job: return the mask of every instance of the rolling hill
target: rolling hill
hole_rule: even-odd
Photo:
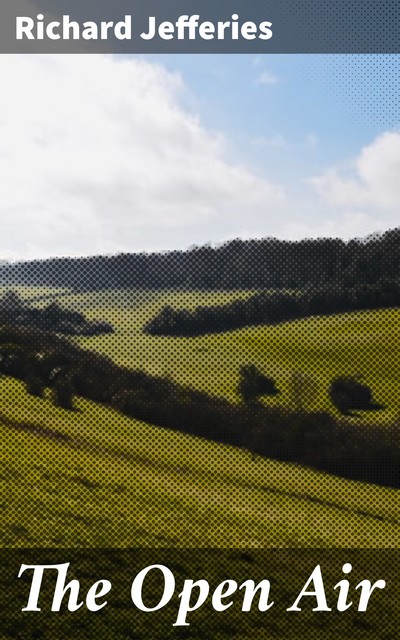
[[[400,411],[400,379],[398,375],[398,363],[400,359],[400,309],[390,309],[349,313],[326,317],[318,316],[267,327],[249,328],[218,334],[187,338],[148,336],[141,330],[148,320],[167,304],[177,308],[193,308],[199,304],[220,304],[236,298],[250,296],[251,292],[232,293],[220,292],[152,292],[131,290],[126,292],[100,292],[64,295],[63,304],[83,312],[90,318],[100,318],[113,324],[116,330],[114,334],[79,340],[81,345],[110,357],[120,364],[156,375],[169,376],[178,382],[237,402],[237,386],[240,366],[244,364],[257,364],[266,374],[274,377],[281,392],[276,398],[267,401],[274,406],[292,407],[299,400],[294,397],[293,374],[299,371],[308,375],[315,381],[316,391],[311,402],[305,400],[305,409],[335,411],[326,393],[334,376],[361,374],[373,390],[377,401],[385,406],[385,411],[362,414],[363,419],[388,424],[397,421]]]
[[[53,405],[48,388],[44,400],[27,394],[23,382],[0,375],[0,459],[1,507],[0,546],[2,550],[4,606],[0,612],[1,638],[73,637],[84,638],[112,637],[165,639],[176,637],[173,607],[144,620],[117,591],[112,605],[96,616],[21,617],[14,604],[22,599],[15,578],[17,557],[7,551],[12,548],[26,562],[31,548],[34,562],[74,560],[85,581],[98,579],[100,568],[117,585],[132,576],[134,558],[144,566],[157,560],[173,566],[180,576],[203,577],[216,571],[220,579],[234,576],[259,580],[271,571],[278,601],[290,601],[319,558],[328,582],[334,586],[344,557],[354,563],[354,579],[384,576],[396,586],[396,550],[400,545],[400,491],[345,479],[304,467],[263,458],[236,447],[224,445],[136,420],[98,403],[75,397],[75,411],[65,411]],[[168,377],[235,402],[238,366],[252,362],[275,377],[282,394],[270,402],[290,407],[294,399],[290,376],[300,368],[317,380],[319,391],[312,403],[333,412],[325,390],[333,374],[361,371],[387,409],[372,417],[381,423],[379,430],[399,419],[399,310],[344,314],[333,317],[316,317],[272,327],[261,327],[189,339],[154,337],[142,333],[143,324],[166,303],[186,307],[213,301],[220,303],[252,293],[148,291],[75,293],[32,288],[19,292],[43,306],[56,295],[66,307],[112,323],[116,334],[89,338],[70,338],[82,346],[99,352],[124,365]],[[397,588],[386,594],[385,608],[378,597],[368,616],[352,611],[318,618],[306,610],[303,617],[290,618],[278,607],[273,617],[256,611],[250,617],[234,607],[218,618],[207,606],[196,612],[180,637],[268,640],[272,637],[355,638],[395,638],[398,627]],[[217,549],[217,556],[209,555],[209,549]],[[369,416],[362,414],[364,426]]]
[[[161,547],[247,547],[251,548],[280,547],[372,547],[378,539],[380,547],[398,547],[400,543],[400,495],[398,491],[344,480],[296,466],[253,457],[248,452],[162,429],[127,418],[114,411],[80,399],[75,412],[67,412],[53,406],[48,399],[41,400],[26,394],[20,382],[6,378],[0,378],[0,436],[1,440],[0,479],[2,486],[2,503],[1,547],[128,547],[132,546]]]

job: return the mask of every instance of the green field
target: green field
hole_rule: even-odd
[[[71,413],[54,407],[49,398],[41,400],[26,394],[23,383],[4,377],[0,379],[2,518],[0,541],[2,547],[176,546],[257,548],[270,547],[398,547],[400,543],[400,492],[346,480],[300,467],[251,456],[248,452],[148,425],[77,397],[77,410]],[[400,311],[395,310],[327,317],[203,337],[181,339],[146,336],[142,331],[143,324],[166,304],[183,307],[225,302],[239,295],[234,293],[133,292],[63,293],[60,302],[68,308],[82,311],[90,318],[111,321],[117,330],[113,335],[77,340],[85,348],[96,350],[129,367],[173,378],[179,382],[237,401],[236,386],[240,364],[254,363],[273,376],[282,392],[272,403],[288,406],[292,404],[291,376],[297,371],[305,371],[318,382],[318,393],[311,408],[332,409],[326,391],[332,376],[341,373],[362,373],[375,391],[376,400],[386,405],[385,411],[371,414],[371,419],[389,423],[400,415],[400,381],[398,376]],[[28,290],[25,297],[45,294],[46,290]]]
[[[2,547],[104,547],[108,546],[197,547],[364,547],[398,547],[400,543],[400,492],[344,480],[291,465],[253,457],[247,452],[148,425],[125,417],[110,409],[79,399],[76,412],[66,412],[53,406],[48,399],[43,400],[27,395],[21,382],[2,377],[0,381],[1,410],[0,414],[1,436],[0,479],[2,489],[0,541]]]
[[[142,333],[143,325],[166,304],[179,308],[189,308],[201,304],[220,304],[239,296],[235,293],[183,292],[134,292],[105,292],[66,296],[62,300],[63,304],[83,311],[91,318],[100,318],[111,322],[117,330],[115,334],[79,340],[83,346],[109,356],[118,363],[159,375],[168,376],[181,383],[237,401],[237,385],[240,365],[256,364],[266,373],[274,377],[282,394],[267,402],[291,408],[294,403],[292,379],[295,372],[307,373],[316,382],[316,394],[305,408],[334,411],[327,394],[330,382],[338,374],[361,374],[374,391],[375,400],[385,406],[385,411],[362,414],[363,419],[388,423],[398,419],[400,415],[400,309],[369,312],[359,312],[327,317],[316,317],[275,326],[244,329],[222,334],[191,338],[154,337]]]

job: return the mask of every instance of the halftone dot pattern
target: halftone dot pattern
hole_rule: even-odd
[[[383,487],[398,487],[399,406],[397,364],[399,309],[360,311],[355,316],[307,314],[297,321],[268,323],[241,314],[255,291],[197,291],[178,286],[173,290],[117,290],[109,287],[106,258],[98,291],[42,290],[11,286],[2,301],[3,325],[0,334],[3,442],[2,479],[7,490],[2,535],[3,546],[101,546],[286,547],[365,546],[398,547],[400,531],[398,494]],[[167,309],[193,311],[202,306],[231,311],[236,303],[240,312],[235,330],[212,332],[202,330],[198,336],[153,335],[143,329]],[[341,375],[371,387],[374,395],[346,405],[346,390],[329,391],[333,380]],[[113,332],[84,333],[94,320],[109,323]],[[51,281],[52,262],[33,265],[32,270],[46,267]],[[372,483],[367,489],[349,480],[363,480]],[[77,281],[71,260],[71,283]],[[176,273],[177,282],[191,274]],[[90,276],[90,269],[82,274],[82,282]]]
[[[255,0],[250,4],[244,0],[237,0],[230,6],[205,0],[197,4],[193,2],[190,7],[192,14],[215,23],[230,20],[232,14],[237,14],[243,21],[250,20],[256,24],[266,20],[273,23],[273,37],[267,40],[257,39],[250,40],[243,36],[205,39],[198,34],[195,38],[171,36],[171,41],[156,33],[152,39],[139,38],[142,29],[147,29],[149,15],[156,16],[160,22],[166,20],[175,23],[187,9],[186,3],[178,0],[169,4],[167,8],[160,0],[153,0],[135,7],[134,22],[137,27],[133,37],[126,40],[110,35],[108,39],[93,39],[82,42],[80,48],[90,53],[106,53],[111,50],[115,53],[259,53],[399,53],[399,38],[400,14],[398,0],[331,0],[327,3],[316,0],[287,0],[281,3]],[[82,22],[92,16],[118,22],[127,9],[121,0],[100,7],[92,0],[87,0],[84,6],[71,7],[72,16]],[[15,23],[15,3],[4,3],[0,27],[2,52],[23,52],[27,50],[25,40],[16,40],[11,26]],[[80,42],[72,40],[44,38],[30,41],[29,51],[37,53],[73,53]],[[57,14],[57,10],[52,3],[43,1]]]
[[[175,638],[236,639],[259,638],[263,640],[278,637],[322,639],[396,639],[399,619],[399,588],[397,578],[398,552],[382,550],[271,550],[267,551],[207,549],[187,550],[170,549],[158,550],[69,550],[55,552],[47,550],[0,552],[2,568],[3,603],[26,603],[31,579],[30,571],[25,571],[20,580],[15,580],[20,564],[37,563],[63,564],[67,556],[70,563],[68,578],[80,581],[82,598],[99,576],[108,578],[112,584],[112,590],[98,602],[108,602],[100,612],[89,612],[83,607],[78,611],[67,613],[65,604],[60,613],[50,613],[54,581],[48,578],[43,581],[40,597],[41,613],[13,613],[13,607],[0,609],[0,621],[3,637],[31,639],[40,637],[130,639],[146,638],[157,640]],[[154,564],[162,565],[172,574],[175,585],[173,596],[163,608],[144,614],[131,602],[130,593],[132,583],[138,572]],[[289,613],[285,610],[294,604],[306,582],[319,565],[330,611],[311,612],[317,601],[311,596],[300,601],[301,611]],[[251,580],[257,585],[263,584],[252,599],[250,611],[243,611],[245,587],[231,591],[231,595],[222,599],[222,605],[232,603],[228,609],[217,611],[212,606],[218,602],[218,587],[228,579],[240,586]],[[143,600],[149,608],[156,608],[162,596],[164,586],[162,570],[152,569],[144,581]],[[360,589],[354,589],[366,576],[374,582],[385,577],[391,587],[383,590],[376,586],[366,612],[358,611]],[[180,618],[189,626],[176,626],[180,604],[179,595],[182,591],[185,580],[194,580],[190,610],[186,615],[181,611]],[[337,611],[338,590],[333,587],[346,578],[348,582],[348,611]],[[210,583],[208,598],[204,588],[205,579]],[[274,603],[267,611],[265,605]],[[195,586],[198,579],[204,582]]]
[[[398,33],[399,21],[398,2],[394,0],[388,1],[384,5],[378,0],[370,0],[366,2],[362,0],[334,0],[328,3],[322,3],[310,1],[303,3],[298,2],[288,8],[291,15],[296,17],[293,23],[298,25],[300,33],[295,36],[299,46],[296,52],[341,54],[345,53],[398,53]]]
[[[333,103],[336,103],[343,119],[355,123],[362,122],[374,127],[378,127],[382,129],[398,129],[400,125],[400,56],[396,54],[323,54],[303,57],[305,84],[312,84],[316,81],[330,97]]]
[[[164,287],[153,289],[117,289],[110,258],[86,262],[69,260],[62,288],[54,285],[55,262],[30,264],[24,273],[51,283],[53,287],[18,285],[6,287],[0,304],[1,436],[0,480],[3,490],[0,537],[2,548],[57,548],[73,550],[100,548],[149,548],[149,564],[157,563],[162,549],[170,549],[168,561],[192,578],[227,578],[234,569],[225,558],[223,576],[219,556],[210,567],[205,556],[186,555],[183,566],[175,557],[173,549],[235,549],[245,554],[234,570],[258,566],[251,554],[258,549],[284,549],[398,548],[400,541],[399,475],[400,445],[398,355],[400,313],[397,302],[383,305],[390,308],[346,314],[320,315],[311,313],[287,322],[253,321],[245,305],[257,295],[274,296],[269,290],[196,290],[183,285],[191,276],[172,253]],[[308,616],[296,623],[282,620],[268,624],[250,616],[243,629],[238,618],[226,624],[209,608],[207,618],[177,635],[182,637],[267,638],[287,632],[290,637],[333,638],[338,627],[344,637],[396,638],[390,631],[394,618],[386,618],[385,634],[375,608],[366,622],[356,614],[338,626],[323,625]],[[137,622],[134,633],[126,624],[128,605],[119,603],[103,621],[74,623],[71,617],[62,632],[55,620],[31,621],[29,635],[20,636],[20,622],[10,622],[6,608],[5,637],[64,637],[170,638],[176,636],[172,626],[152,630],[150,617]],[[215,332],[201,331],[195,336],[154,335],[146,329],[155,319],[184,310],[183,319],[196,312],[202,318],[201,307],[230,311],[237,304],[236,329]],[[294,574],[276,568],[284,556],[277,554],[274,563],[281,592],[291,599],[295,591],[287,586]],[[109,565],[100,555],[91,558],[90,576],[95,576],[94,566],[121,567],[124,561],[118,558]],[[332,381],[341,376],[361,385],[349,393],[339,385],[332,393]],[[285,288],[280,295],[300,297],[305,291]],[[207,272],[211,253],[205,250],[202,268]],[[321,256],[314,266],[321,274],[326,265]],[[287,276],[296,276],[295,264],[287,263]],[[304,264],[311,264],[316,258],[309,248]],[[89,560],[79,556],[77,570]],[[381,285],[390,296],[390,285]],[[370,383],[374,397],[367,396]]]

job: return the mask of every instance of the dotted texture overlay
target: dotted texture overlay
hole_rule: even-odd
[[[17,52],[48,53],[56,52],[69,53],[77,52],[78,48],[89,53],[113,52],[118,53],[329,53],[400,53],[399,36],[400,16],[399,5],[396,0],[331,0],[327,3],[316,0],[287,0],[283,2],[253,0],[251,5],[245,0],[217,3],[207,0],[196,2],[184,0],[171,0],[167,3],[156,0],[148,0],[147,4],[136,2],[132,9],[135,21],[135,34],[131,39],[121,40],[117,38],[75,41],[71,39],[16,40],[14,25],[18,6],[13,2],[3,2],[1,9],[0,34],[0,51],[11,53]],[[148,16],[156,16],[158,24],[164,20],[175,23],[180,15],[200,15],[202,21],[222,22],[229,21],[234,14],[239,14],[242,23],[249,20],[259,24],[263,21],[272,22],[274,35],[268,40],[225,37],[206,40],[199,37],[167,40],[157,35],[151,39],[144,40],[139,35],[148,29]],[[101,5],[93,0],[84,3],[72,2],[68,8],[71,16],[81,22],[88,20],[120,21],[122,16],[126,15],[126,4],[121,0]],[[40,0],[37,5],[46,14],[57,15],[65,12],[64,4],[58,0]]]
[[[22,638],[54,637],[61,638],[163,639],[176,638],[257,638],[266,639],[280,637],[321,639],[326,638],[378,639],[397,638],[399,615],[399,587],[397,578],[398,552],[345,550],[339,551],[246,551],[198,550],[184,551],[170,550],[122,551],[110,550],[53,552],[37,550],[33,552],[2,552],[2,585],[7,588],[2,599],[7,606],[0,611],[0,621],[3,637]],[[55,579],[49,576],[44,580],[40,598],[41,613],[18,614],[18,608],[26,604],[32,578],[27,570],[18,582],[15,578],[21,562],[64,563],[67,556],[70,563],[67,579],[80,581],[80,596],[84,600],[89,587],[101,577],[111,581],[112,588],[107,597],[99,600],[108,604],[98,613],[90,613],[83,607],[74,613],[66,611],[66,602],[59,613],[50,613]],[[155,562],[167,568],[173,574],[174,592],[165,607],[151,613],[141,613],[131,600],[131,586],[138,573]],[[251,579],[258,585],[264,580],[270,582],[269,593],[265,582],[261,602],[261,608],[274,603],[268,610],[258,611],[260,590],[253,601],[250,612],[243,612],[244,590],[238,588],[223,603],[233,602],[225,611],[216,612],[211,601],[216,588],[228,578],[239,587]],[[204,603],[186,617],[187,626],[173,626],[177,619],[180,602],[179,597],[185,580],[202,580],[209,581],[209,595],[202,592]],[[315,597],[305,597],[299,604],[301,612],[290,613],[285,610],[293,605],[314,569],[319,563],[329,612],[311,612],[316,605]],[[143,601],[148,608],[156,608],[164,590],[163,574],[157,569],[147,575],[142,592]],[[374,582],[385,576],[387,583],[386,591],[378,589],[373,594],[366,612],[359,612],[359,591],[354,588],[367,576]],[[337,612],[338,590],[333,588],[341,580],[348,580],[348,596],[346,606],[353,602],[346,611]],[[194,587],[192,605],[197,601],[199,587]],[[342,568],[350,569],[346,575]]]
[[[282,245],[267,269],[261,259],[248,270],[248,287],[233,287],[249,259],[250,246],[232,242],[226,264],[210,247],[188,254],[50,261],[12,268],[0,302],[0,413],[2,509],[1,540],[2,547],[89,548],[93,547],[210,548],[252,550],[238,560],[253,567],[253,550],[264,548],[398,548],[400,539],[399,472],[400,455],[398,350],[399,336],[398,234],[394,232],[366,245],[350,245],[341,257],[340,278],[332,276],[332,264],[316,242],[298,248],[302,259],[293,251],[282,268]],[[225,626],[215,619],[215,636],[204,625],[199,633],[189,630],[186,637],[271,637],[285,631],[284,620],[267,629],[257,617],[259,628],[237,632],[237,619]],[[359,628],[370,637],[397,637],[380,633],[376,618],[367,622],[355,614],[350,624],[356,638]],[[321,621],[305,615],[309,637],[351,637],[314,629]],[[199,287],[199,278],[219,278],[223,272],[229,287]],[[188,569],[201,579],[204,558],[188,555]],[[10,621],[6,637],[49,637],[44,635],[23,635]],[[206,571],[221,577],[218,554]],[[260,286],[266,273],[273,273],[278,286]],[[118,637],[151,637],[123,628]],[[223,557],[224,569],[238,569],[230,555]],[[286,556],[285,573],[289,576],[295,556]],[[299,264],[305,269],[302,278],[313,284],[299,286]],[[277,578],[284,595],[287,577]],[[183,268],[189,257],[196,270]],[[152,277],[152,288],[143,286]]]
[[[364,54],[344,55],[337,54],[301,57],[304,68],[304,82],[310,86],[322,87],[322,91],[337,105],[341,119],[357,125],[362,124],[383,129],[398,129],[400,122],[400,55],[370,54]]]

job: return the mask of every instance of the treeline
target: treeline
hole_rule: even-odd
[[[347,288],[337,285],[330,285],[293,293],[282,291],[260,293],[253,295],[246,299],[239,299],[223,305],[199,306],[193,310],[185,309],[176,310],[166,305],[158,314],[145,325],[144,331],[152,335],[165,336],[194,336],[227,331],[250,326],[266,325],[318,315],[322,315],[353,311],[396,307],[400,305],[400,279],[398,280],[380,280],[374,284],[365,284]]]
[[[84,350],[53,334],[3,327],[0,331],[0,373],[23,380],[29,393],[35,379],[35,396],[38,384],[52,389],[55,385],[60,393],[60,380],[66,382],[75,394],[114,408],[129,416],[157,425],[170,428],[212,440],[245,448],[254,453],[279,460],[298,463],[350,478],[393,487],[400,487],[399,467],[400,461],[400,424],[384,428],[367,424],[344,422],[325,412],[285,411],[268,407],[262,404],[235,404],[177,384],[166,378],[150,376],[140,371],[134,371],[121,367],[104,357]],[[99,429],[108,427],[100,424]]]
[[[43,308],[34,307],[24,300],[14,291],[9,291],[0,298],[0,323],[5,324],[17,325],[44,330],[71,336],[84,336],[88,337],[112,333],[114,330],[111,324],[107,322],[98,320],[88,320],[82,313],[61,307],[56,301],[52,302]]]
[[[196,247],[186,251],[174,251],[163,253],[142,253],[82,258],[60,258],[22,263],[0,265],[0,280],[5,284],[25,284],[56,287],[69,287],[75,290],[120,289],[132,288],[153,289],[194,289],[211,290],[276,289],[302,289],[308,286],[319,286],[330,283],[341,283],[346,289],[362,284],[374,284],[380,279],[396,279],[400,273],[400,228],[368,239],[346,241],[330,238],[292,242],[268,238],[259,240],[234,240],[217,247],[208,246]]]

